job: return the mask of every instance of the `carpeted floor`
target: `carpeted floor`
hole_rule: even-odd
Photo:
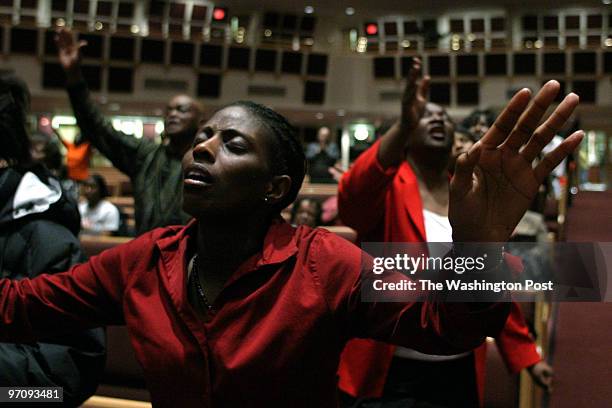
[[[612,406],[612,308],[612,303],[558,303],[557,308],[553,347],[553,366],[555,370],[554,390],[549,401],[549,407],[555,408],[576,407],[602,408]],[[612,242],[612,192],[579,192],[567,215],[566,240],[570,242]]]

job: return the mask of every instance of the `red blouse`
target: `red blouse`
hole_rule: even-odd
[[[55,333],[67,328],[127,324],[136,357],[143,368],[154,405],[166,407],[258,406],[336,407],[336,368],[345,342],[351,337],[367,337],[403,345],[434,354],[455,353],[470,349],[500,330],[507,316],[509,304],[493,304],[482,310],[473,310],[467,304],[403,303],[366,303],[360,301],[362,253],[359,248],[327,231],[302,227],[296,229],[283,222],[273,222],[266,236],[262,252],[249,259],[230,277],[214,304],[216,312],[206,323],[198,319],[187,299],[186,276],[189,242],[195,238],[197,226],[195,221],[185,227],[172,227],[157,229],[123,245],[115,247],[64,273],[20,281],[0,280],[0,341],[32,341],[37,335]]]

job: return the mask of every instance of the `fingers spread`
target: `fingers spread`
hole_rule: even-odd
[[[530,164],[550,141],[569,118],[579,102],[577,94],[569,93],[546,121],[538,127],[529,141],[520,153]]]
[[[516,151],[526,142],[530,139],[539,122],[546,111],[555,98],[561,87],[557,81],[551,80],[544,85],[540,90],[529,107],[523,112],[510,135],[504,143],[504,145]]]
[[[560,164],[562,160],[566,158],[569,154],[575,150],[582,140],[584,136],[584,132],[580,130],[574,133],[563,141],[559,146],[545,156],[539,164],[534,168],[534,175],[538,183],[543,183],[545,179],[552,171],[556,167]]]
[[[489,147],[497,147],[504,141],[512,130],[516,122],[527,106],[530,100],[531,92],[529,89],[525,88],[516,93],[495,121],[487,133],[481,138],[481,143]]]

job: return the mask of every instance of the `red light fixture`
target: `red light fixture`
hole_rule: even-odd
[[[364,29],[366,35],[369,36],[376,36],[378,33],[378,26],[376,23],[370,22],[364,25],[365,28]]]
[[[214,21],[224,21],[227,17],[227,10],[226,8],[218,7],[214,7],[212,17]]]

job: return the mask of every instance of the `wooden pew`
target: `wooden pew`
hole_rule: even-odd
[[[88,408],[151,408],[152,404],[148,402],[132,400],[118,398],[106,397],[94,395],[85,402],[81,407]]]
[[[96,255],[105,250],[113,247],[120,244],[130,241],[133,238],[128,237],[100,236],[82,234],[79,239],[80,239],[82,249],[84,253],[88,258],[94,255]]]
[[[318,200],[322,202],[331,197],[337,195],[338,187],[336,184],[318,184],[304,183],[298,195],[298,198],[313,198]]]
[[[112,196],[107,198],[107,200],[116,206],[125,217],[127,225],[132,232],[135,227],[135,214],[134,201],[133,197],[129,196]]]

